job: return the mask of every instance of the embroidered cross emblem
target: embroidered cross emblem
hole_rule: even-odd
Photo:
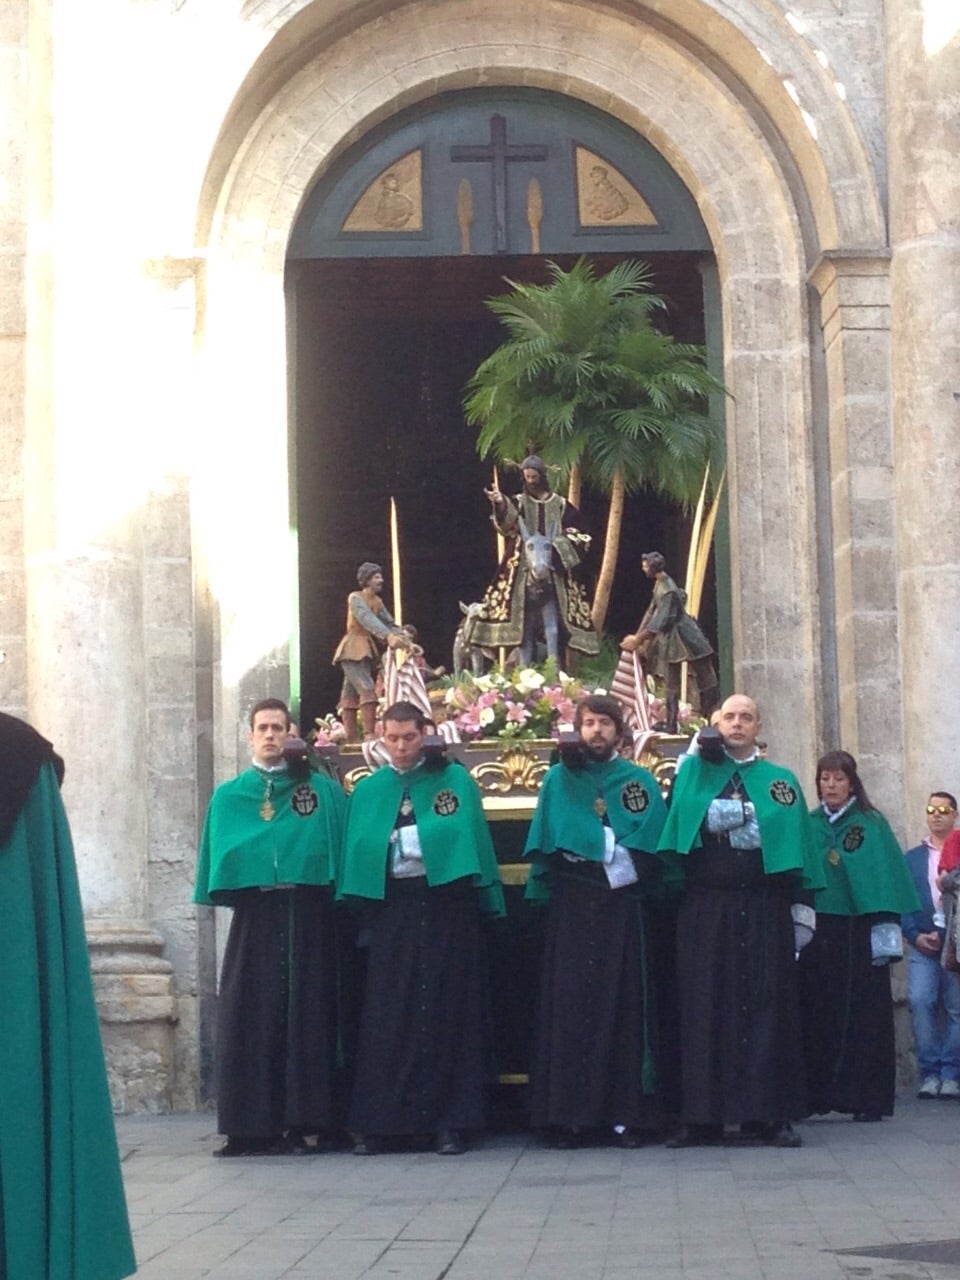
[[[296,788],[291,799],[291,804],[295,812],[302,817],[308,817],[317,810],[319,803],[318,798],[313,790],[308,784],[304,783]]]
[[[651,801],[647,790],[641,783],[634,781],[626,785],[621,794],[621,802],[624,808],[631,813],[638,814],[644,813]]]
[[[798,799],[796,790],[785,779],[777,779],[769,786],[769,795],[776,803],[788,807],[794,805]]]
[[[456,794],[450,790],[443,790],[438,793],[433,802],[433,811],[439,816],[450,816],[456,812],[460,806],[460,801]]]
[[[842,844],[843,849],[847,852],[853,852],[859,849],[863,845],[865,837],[865,831],[863,827],[859,825],[855,825],[850,827],[843,837]]]

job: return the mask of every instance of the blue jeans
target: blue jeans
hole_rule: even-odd
[[[927,956],[911,948],[908,957],[907,990],[920,1077],[934,1076],[941,1079],[960,1080],[960,974],[945,971],[940,965],[938,957]]]

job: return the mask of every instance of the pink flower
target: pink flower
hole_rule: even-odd
[[[530,712],[523,705],[512,702],[505,702],[507,723],[525,724],[530,717]]]
[[[455,718],[458,728],[463,732],[477,734],[480,732],[479,714],[479,709],[476,705],[471,705]]]
[[[481,694],[477,701],[476,705],[481,709],[495,707],[501,700],[500,692],[496,690],[492,690]]]
[[[556,705],[557,717],[560,721],[572,723],[575,712],[575,704],[570,698],[562,698]]]

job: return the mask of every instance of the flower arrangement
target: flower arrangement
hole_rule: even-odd
[[[576,705],[585,695],[607,693],[608,689],[566,674],[549,660],[541,666],[515,668],[507,671],[495,668],[480,677],[463,673],[456,681],[449,681],[435,717],[454,721],[462,740],[498,739],[506,742],[556,737],[560,725],[572,725]],[[647,678],[647,699],[650,722],[654,723],[665,716],[663,691]],[[692,734],[705,723],[694,711],[688,702],[680,705],[678,721],[680,733]]]
[[[558,724],[572,723],[576,702],[587,693],[607,691],[586,686],[559,670],[555,664],[549,661],[540,667],[524,667],[503,671],[496,668],[484,675],[474,677],[465,673],[446,689],[442,706],[445,718],[454,721],[463,740],[495,738],[508,741],[547,738],[556,735]]]
[[[336,743],[344,743],[346,739],[346,730],[344,724],[332,713],[322,717],[316,717],[314,723],[315,727],[309,735],[309,740],[316,749]]]

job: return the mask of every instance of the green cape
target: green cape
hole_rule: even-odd
[[[920,909],[920,903],[902,851],[885,818],[876,810],[864,812],[855,804],[831,825],[821,806],[811,811],[817,849],[827,887],[816,894],[815,905],[817,913],[851,916],[878,913],[904,914]]]
[[[610,825],[618,842],[626,848],[642,852],[657,853],[659,837],[666,818],[666,808],[655,777],[648,771],[618,756],[606,762],[587,761],[582,768],[574,769],[562,763],[552,766],[543,780],[523,855],[534,860],[525,895],[531,899],[541,899],[547,895],[544,877],[548,874],[551,856],[560,851],[566,851],[594,862],[604,862],[604,826],[596,804],[601,798]],[[660,855],[667,869],[673,861]]]
[[[769,874],[796,871],[802,872],[804,887],[815,891],[824,887],[824,880],[814,841],[812,823],[799,782],[789,770],[760,758],[745,764],[726,757],[716,765],[697,757],[689,757],[676,774],[666,822],[659,844],[660,850],[671,850],[684,855],[701,845],[700,828],[710,803],[718,797],[735,773],[739,772],[750,800],[754,804],[759,825],[764,869]]]
[[[345,800],[341,787],[324,774],[312,773],[305,779],[282,772],[269,775],[274,787],[270,799],[275,814],[268,822],[260,814],[267,788],[268,776],[251,767],[215,790],[208,808],[201,841],[193,900],[198,903],[228,902],[231,890],[282,884],[327,885],[335,882]]]
[[[7,840],[0,848],[0,1017],[0,1275],[11,1280],[118,1280],[133,1273],[136,1265],[130,1236],[71,839],[52,763],[43,764]]]
[[[338,897],[384,899],[389,841],[397,819],[404,790],[408,786],[423,854],[424,869],[428,885],[441,885],[470,875],[481,892],[481,909],[491,914],[505,914],[500,875],[479,789],[464,767],[448,762],[440,770],[422,766],[401,775],[387,765],[359,781],[348,802]]]

